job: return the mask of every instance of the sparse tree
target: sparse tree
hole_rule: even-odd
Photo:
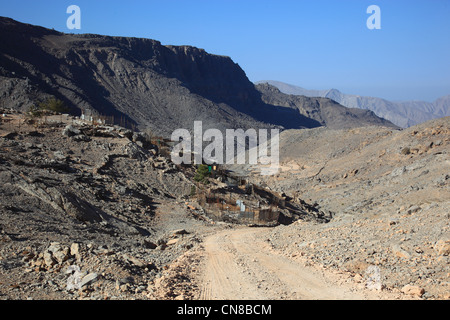
[[[49,111],[58,113],[62,113],[68,111],[68,109],[65,105],[63,101],[55,98],[56,97],[52,97],[44,101],[39,103],[39,108],[43,111]]]
[[[206,183],[207,181],[207,177],[211,176],[210,175],[209,169],[207,165],[201,164],[203,165],[199,165],[199,166],[197,169],[196,175],[194,176],[194,180],[198,182]]]

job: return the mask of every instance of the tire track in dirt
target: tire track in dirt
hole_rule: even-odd
[[[256,293],[257,299],[265,299],[265,296],[258,294],[256,285],[246,277],[246,271],[236,258],[236,253],[234,249],[233,244],[229,239],[228,232],[222,232],[209,238],[204,244],[206,259],[205,277],[202,281],[202,290],[201,299],[209,300],[222,299],[235,299],[239,300],[243,299],[247,299],[250,292]]]
[[[265,240],[268,229],[244,228],[230,230],[222,231],[205,239],[204,245],[205,253],[204,267],[200,281],[201,292],[200,299],[205,300],[287,300],[291,299],[312,300],[350,300],[381,299],[381,293],[358,288],[350,284],[338,284],[339,276],[330,272],[305,265],[299,261],[291,259],[273,250]]]

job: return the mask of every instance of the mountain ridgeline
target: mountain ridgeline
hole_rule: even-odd
[[[419,101],[405,101],[397,102],[375,97],[368,97],[356,95],[345,94],[336,89],[324,90],[310,90],[278,81],[266,80],[256,82],[256,84],[269,84],[276,87],[283,93],[293,95],[298,95],[310,97],[325,97],[331,99],[344,106],[350,108],[355,108],[369,110],[373,111],[378,116],[388,120],[400,127],[406,128],[412,126],[434,119],[450,116],[450,95],[439,98],[433,102]]]
[[[217,128],[221,130],[228,128],[271,128],[290,129],[311,128],[320,126],[347,127],[374,125],[396,126],[372,113],[345,108],[329,99],[323,98],[304,98],[300,103],[298,97],[286,95],[267,86],[255,86],[247,77],[244,71],[229,57],[209,54],[205,50],[189,46],[166,46],[155,40],[125,37],[116,37],[88,34],[78,35],[62,33],[0,17],[0,91],[1,107],[26,111],[38,102],[52,96],[63,101],[76,116],[85,113],[112,116],[118,124],[119,119],[140,129],[149,128],[155,133],[167,136],[177,128],[192,129],[194,121],[203,121],[203,128]]]

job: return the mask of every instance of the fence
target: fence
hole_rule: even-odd
[[[238,223],[243,224],[254,224],[267,225],[277,223],[279,216],[279,211],[266,210],[246,211],[243,212],[239,211],[235,211],[221,210],[212,206],[207,206],[205,211],[207,216],[208,216],[214,220],[230,222]]]
[[[199,204],[204,208],[207,215],[215,220],[239,223],[256,224],[272,224],[278,221],[279,215],[279,211],[271,206],[266,208],[261,208],[256,206],[252,206],[248,201],[233,201],[231,197],[227,199],[213,195],[202,195],[199,199]],[[245,202],[245,207],[243,204]]]

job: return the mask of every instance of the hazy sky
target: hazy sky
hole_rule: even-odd
[[[450,0],[225,0],[165,0],[161,1],[141,0],[116,1],[112,0],[51,0],[47,1],[27,0],[2,0],[0,4],[0,15],[64,32],[91,33],[149,38],[173,45],[190,45],[202,48],[211,53],[229,56],[242,67],[251,81],[266,80],[277,80],[310,89],[323,89],[336,88],[345,93],[374,96],[395,100],[422,100],[431,101],[441,96],[450,94]],[[78,5],[81,10],[81,30],[69,30],[65,24],[69,16],[66,12],[68,5]],[[377,5],[381,10],[381,29],[369,30],[365,22],[372,15],[367,13],[369,5]]]

